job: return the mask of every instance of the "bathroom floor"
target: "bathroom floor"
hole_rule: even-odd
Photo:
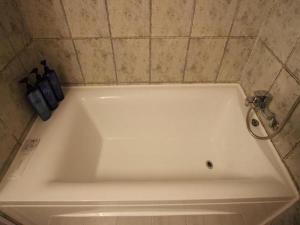
[[[245,224],[241,215],[234,214],[236,215],[220,215],[186,216],[173,216],[141,217],[90,217],[86,218],[80,217],[72,217],[56,218],[51,221],[50,225],[241,225]]]

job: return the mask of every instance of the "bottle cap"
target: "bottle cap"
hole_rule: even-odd
[[[37,68],[33,68],[31,72],[31,74],[35,74],[36,76],[36,80],[39,81],[43,78],[42,77],[38,72],[38,69]]]

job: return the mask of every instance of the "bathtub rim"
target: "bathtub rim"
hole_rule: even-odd
[[[125,84],[117,85],[94,85],[76,86],[72,86],[64,87],[65,90],[71,89],[75,89],[112,88],[110,89],[119,88],[128,88],[141,87],[145,88],[160,87],[225,87],[233,87],[237,88],[238,92],[245,98],[246,96],[244,91],[240,84],[234,83],[183,83],[185,84],[177,83],[156,83],[154,84],[135,84],[129,85]],[[296,187],[296,183],[292,175],[285,164],[272,142],[269,139],[268,142],[272,149],[273,154],[277,158],[275,159],[281,161],[281,167],[283,168],[283,172],[289,183],[288,185],[293,192],[293,198],[289,198],[283,199],[290,201],[290,205],[294,204],[299,198],[299,193]],[[53,201],[33,201],[29,203],[35,205],[41,205],[46,204],[44,205],[55,204],[67,204],[72,203],[73,206],[75,202],[80,204],[91,203],[97,203],[97,205],[101,204],[106,202],[104,201],[84,201],[78,200],[76,201],[59,201],[61,202]],[[28,201],[0,201],[0,206],[17,205],[28,205]],[[263,202],[268,200],[273,201],[268,198],[262,199]],[[226,199],[225,201],[235,202],[235,200]],[[257,202],[256,200],[250,201],[246,198],[247,202]],[[237,200],[237,202],[244,202],[242,199],[241,200]],[[29,131],[25,139],[30,135]],[[215,200],[208,200],[213,204],[217,204],[211,202]],[[159,201],[155,201],[156,204],[160,204]],[[122,201],[117,204],[124,203],[126,202]],[[198,205],[201,201],[197,200]],[[191,199],[186,201],[191,202]],[[182,201],[178,201],[174,200],[176,202],[180,202]],[[219,203],[222,200],[218,200]],[[205,204],[211,204],[206,202]],[[20,146],[22,147],[24,143]],[[182,204],[184,203],[177,203]],[[141,203],[141,201],[138,202]]]

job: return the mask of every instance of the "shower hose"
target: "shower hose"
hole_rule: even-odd
[[[300,96],[298,96],[298,97],[292,106],[287,115],[281,124],[276,131],[273,132],[273,133],[266,136],[260,136],[256,134],[251,130],[250,121],[250,115],[252,110],[254,110],[254,107],[252,106],[250,106],[249,110],[248,110],[246,118],[246,122],[247,128],[251,135],[255,138],[261,140],[268,140],[273,138],[279,134],[285,126],[288,121],[296,109],[300,102]]]

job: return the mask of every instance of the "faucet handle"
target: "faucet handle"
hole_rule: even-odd
[[[247,107],[254,102],[255,98],[254,96],[247,96],[245,100],[245,106],[247,106]]]
[[[279,127],[279,123],[275,117],[274,117],[270,120],[269,125],[269,127],[273,129],[273,130],[277,130]]]
[[[253,96],[248,96],[245,101],[245,105],[248,106],[252,103],[255,108],[265,109],[268,106],[272,99],[272,95],[267,91],[263,90],[258,90],[256,91],[255,91]]]
[[[263,109],[267,108],[272,99],[272,95],[267,91],[263,90],[259,90],[254,92],[255,96],[255,98],[254,105],[259,108],[262,109]]]

